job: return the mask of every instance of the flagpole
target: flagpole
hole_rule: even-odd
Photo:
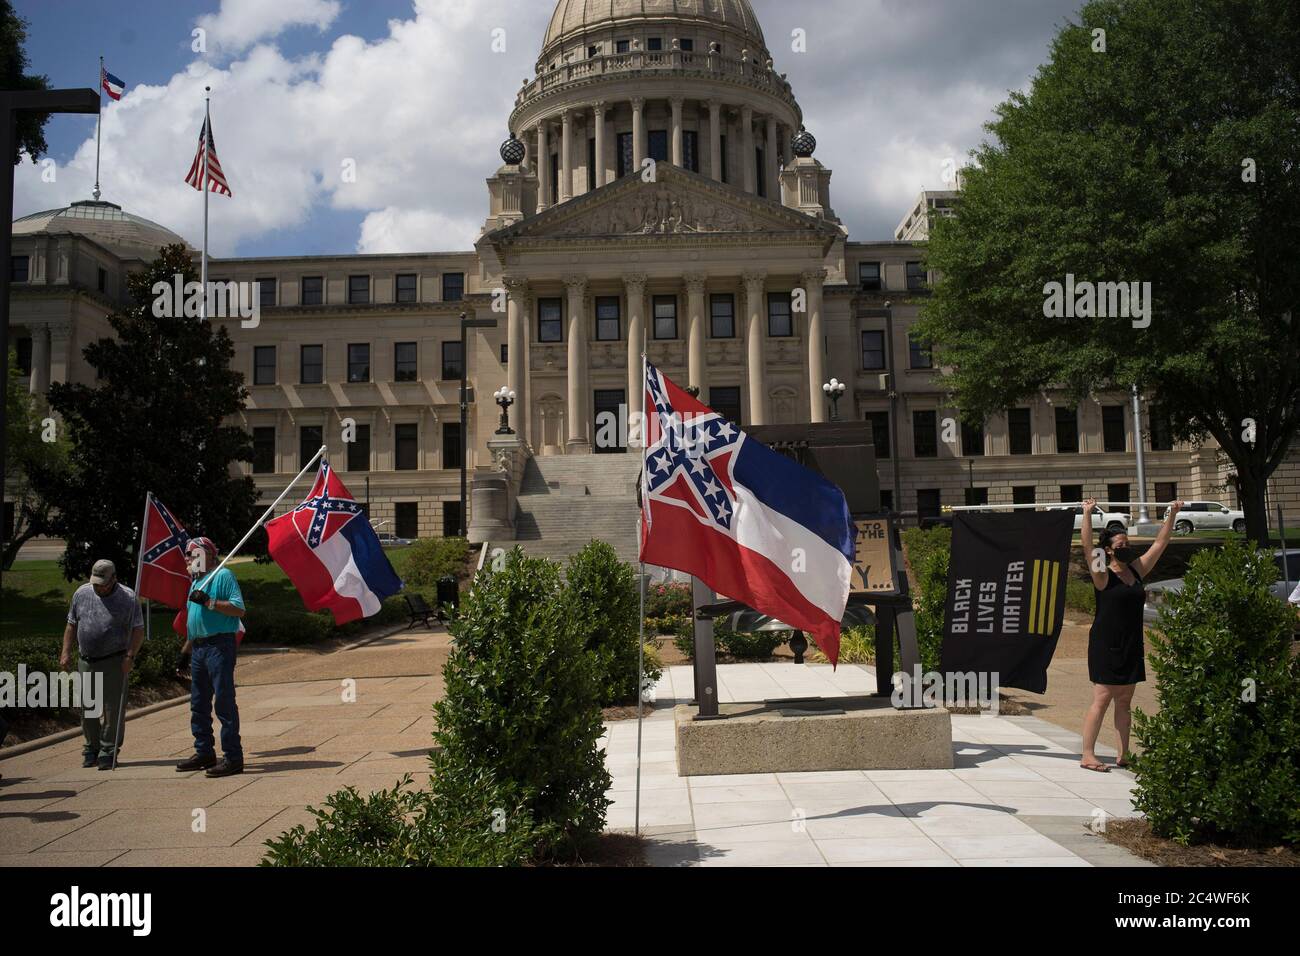
[[[639,425],[641,431],[640,440],[642,463],[640,497],[643,505],[638,514],[637,525],[639,568],[639,606],[637,704],[637,750],[634,825],[634,835],[639,838],[639,817],[641,789],[643,723],[643,693],[644,671],[643,659],[645,638],[644,627],[644,614],[646,581],[644,560],[640,553],[645,510],[644,497],[644,474],[647,440],[646,417],[644,406],[646,371],[645,339],[643,331],[642,372],[640,386],[643,409],[642,419]]]
[[[101,195],[100,184],[100,148],[102,133],[102,111],[103,107],[102,100],[104,81],[104,62],[101,54],[99,58],[100,72],[97,85],[100,107],[97,117],[96,171],[93,199],[98,201]]]
[[[147,490],[145,507],[136,554],[136,571],[134,591],[138,607],[140,583],[142,574],[142,556],[144,552],[145,536],[152,494]],[[126,701],[130,675],[123,675],[122,688],[117,715],[116,736],[113,753],[112,770],[116,770],[125,714]],[[149,607],[146,601],[145,621],[146,639],[148,639],[149,619]],[[131,638],[128,633],[128,643]]]
[[[204,200],[203,217],[203,234],[201,258],[201,284],[202,290],[201,317],[205,322],[207,318],[208,284],[208,248],[209,202],[208,159],[210,152],[210,94],[210,87],[205,87],[205,119],[202,136],[202,170],[200,182]]]
[[[208,574],[204,581],[204,585],[228,563],[231,558],[241,549],[252,536],[271,516],[278,505],[289,492],[298,482],[318,461],[326,453],[326,446],[322,445],[309,462],[271,504],[266,511],[235,546],[228,552],[226,556],[212,572]]]

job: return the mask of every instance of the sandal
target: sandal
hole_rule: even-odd
[[[1084,769],[1097,772],[1108,773],[1110,768],[1105,765],[1100,763],[1081,763],[1080,766]]]

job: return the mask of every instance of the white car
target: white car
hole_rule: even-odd
[[[1114,532],[1127,531],[1130,523],[1130,515],[1126,512],[1113,512],[1105,511],[1097,504],[1092,511],[1092,526],[1094,533],[1104,529]],[[1082,506],[1064,507],[1049,508],[1048,510],[1072,510],[1074,514],[1074,531],[1080,532],[1082,527],[1083,510]]]
[[[1175,533],[1185,535],[1200,530],[1231,530],[1244,533],[1246,525],[1243,511],[1230,509],[1218,501],[1188,501],[1179,513],[1174,526]]]

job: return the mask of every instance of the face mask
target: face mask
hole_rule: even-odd
[[[1131,547],[1125,546],[1113,550],[1114,557],[1119,561],[1126,564],[1130,563],[1136,559],[1137,555],[1136,551]]]

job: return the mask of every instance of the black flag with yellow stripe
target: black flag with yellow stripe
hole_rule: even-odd
[[[997,685],[1042,693],[1047,687],[1047,669],[1055,650],[1063,619],[1073,523],[1072,511],[1023,511],[1006,513],[958,513],[954,519],[941,665],[944,673],[995,673]]]

